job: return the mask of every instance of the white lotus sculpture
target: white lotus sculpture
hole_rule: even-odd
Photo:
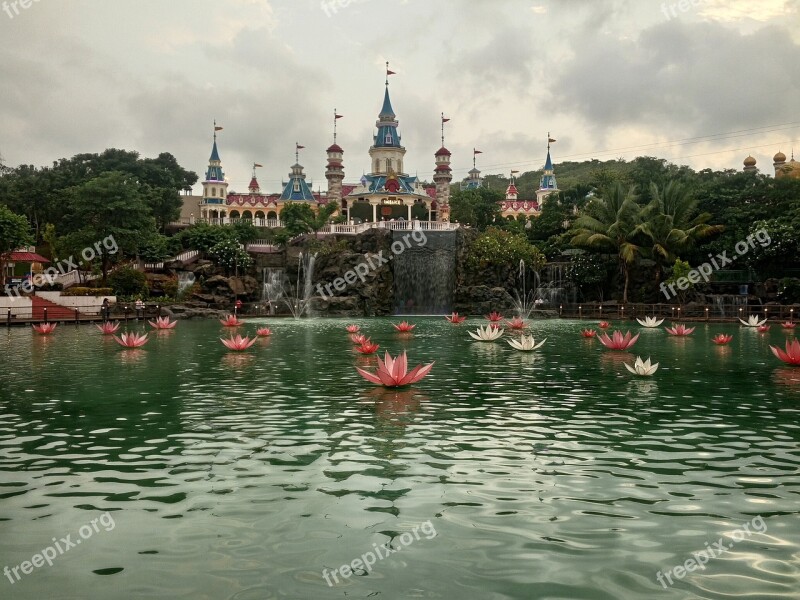
[[[637,317],[637,322],[642,326],[648,328],[657,328],[663,323],[664,319],[658,319],[655,317],[651,317],[647,316],[643,319],[638,319]]]
[[[536,344],[535,340],[533,336],[527,336],[523,335],[519,340],[508,340],[509,345],[516,349],[520,351],[531,351],[535,350],[539,348],[545,343],[547,338]]]
[[[638,355],[633,366],[632,366],[627,363],[623,363],[627,370],[636,375],[643,376],[652,376],[657,370],[659,366],[659,363],[651,364],[650,358],[644,361]]]
[[[744,325],[750,327],[757,327],[761,326],[765,324],[767,320],[766,318],[759,320],[759,317],[756,315],[750,315],[747,321],[740,318],[740,322]]]
[[[484,327],[478,327],[476,334],[470,331],[469,334],[475,340],[483,342],[492,342],[502,337],[505,329],[493,328],[491,324]]]

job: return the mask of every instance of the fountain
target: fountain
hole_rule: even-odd
[[[536,306],[536,297],[535,290],[539,289],[540,277],[536,270],[532,271],[534,285],[532,290],[527,290],[527,271],[525,261],[520,258],[518,277],[521,284],[521,294],[519,289],[515,290],[515,299],[514,303],[517,316],[524,320],[529,319]]]
[[[278,304],[284,297],[285,292],[284,287],[285,273],[283,268],[264,268],[263,271],[262,303],[267,304],[269,315],[274,315]]]
[[[317,254],[306,254],[300,253],[298,260],[298,267],[296,283],[293,290],[289,285],[288,294],[284,294],[283,301],[288,307],[295,320],[301,318],[304,313],[308,313],[310,309],[310,300],[313,289],[313,275],[315,262]]]

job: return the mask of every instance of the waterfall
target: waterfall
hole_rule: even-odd
[[[264,268],[262,272],[263,276],[262,298],[262,302],[267,304],[270,315],[274,315],[278,303],[283,299],[284,293],[284,285],[285,273],[283,269],[277,268]]]
[[[406,231],[393,231],[392,258],[394,269],[394,306],[396,314],[445,314],[451,312],[452,302],[455,285],[456,253],[456,233],[451,231],[428,231],[419,243]]]
[[[193,273],[188,271],[177,271],[178,283],[177,294],[178,298],[181,298],[186,290],[192,286],[195,282],[195,277]]]

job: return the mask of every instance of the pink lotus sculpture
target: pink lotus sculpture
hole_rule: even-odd
[[[121,336],[113,336],[115,341],[122,346],[128,348],[138,348],[143,346],[148,340],[147,334],[141,335],[134,333],[122,333]]]
[[[785,345],[785,351],[771,345],[770,348],[775,356],[782,361],[787,364],[795,366],[800,366],[800,342],[798,339],[794,339],[791,343],[788,340]]]
[[[256,338],[251,339],[248,337],[243,337],[238,333],[234,338],[233,334],[229,339],[220,338],[220,341],[229,349],[233,351],[242,351],[247,349],[250,347],[256,342]]]
[[[434,363],[426,365],[418,365],[409,372],[407,365],[407,354],[404,352],[394,359],[386,351],[384,360],[377,356],[378,368],[374,374],[363,369],[356,367],[357,372],[365,379],[370,382],[392,388],[401,387],[415,383],[424,378],[430,371]]]
[[[177,325],[177,321],[172,321],[167,317],[159,317],[154,321],[147,321],[154,329],[161,330],[173,329]]]
[[[795,322],[787,321],[780,324],[783,329],[794,329],[796,326]]]
[[[360,330],[360,326],[353,324],[346,326],[346,331],[351,334],[354,334],[359,332]]]
[[[717,334],[713,339],[712,337],[712,342],[718,345],[725,345],[732,341],[733,336],[728,334]]]
[[[450,315],[445,317],[447,321],[453,324],[459,324],[465,321],[468,318],[465,316],[461,316],[456,312],[454,312]]]
[[[638,339],[640,334],[632,336],[629,330],[624,336],[623,336],[622,331],[615,330],[610,338],[607,333],[603,333],[598,339],[604,346],[612,350],[626,350],[634,345]]]
[[[120,326],[120,322],[112,322],[108,321],[100,325],[96,325],[99,331],[104,335],[113,335],[118,330]]]
[[[228,327],[237,327],[243,324],[235,315],[229,315],[223,320],[221,318],[220,322],[223,326]]]
[[[689,328],[682,324],[676,325],[674,323],[672,328],[666,327],[665,329],[670,335],[677,336],[687,336],[691,334],[696,329],[693,327]]]
[[[351,334],[350,337],[351,341],[356,345],[362,345],[367,339],[365,335],[361,334]]]
[[[379,348],[379,344],[372,343],[370,339],[366,339],[362,344],[356,347],[356,351],[362,354],[367,355],[374,354]]]
[[[598,325],[599,328],[602,329],[608,329],[611,325],[611,323],[607,321],[600,321]]]
[[[258,328],[255,334],[259,337],[266,337],[271,335],[272,333],[270,329],[266,327],[262,327],[264,328]]]
[[[400,332],[411,332],[417,326],[409,323],[405,321],[401,322],[403,323],[397,324],[393,324],[395,329]]]
[[[587,338],[595,338],[597,334],[596,330],[590,329],[583,329],[581,333],[582,337]]]
[[[43,335],[47,335],[51,334],[55,331],[57,324],[55,323],[41,323],[43,324],[32,325],[33,330],[37,333]]]
[[[495,311],[494,311],[484,317],[491,322],[498,322],[502,321],[504,317],[499,313]]]
[[[760,333],[764,333],[769,331],[770,327],[769,325],[760,325],[759,327],[758,325],[757,331]]]
[[[515,330],[521,330],[526,328],[527,324],[521,317],[515,317],[509,321],[507,319],[506,324],[510,329]]]

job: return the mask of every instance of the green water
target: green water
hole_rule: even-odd
[[[17,566],[68,534],[82,542],[13,583],[1,576],[0,598],[126,599],[141,598],[238,600],[360,598],[523,599],[800,598],[800,425],[800,369],[785,368],[769,351],[769,343],[782,345],[788,335],[774,327],[767,335],[735,325],[700,325],[689,339],[674,339],[661,330],[643,330],[633,354],[613,353],[578,335],[583,322],[536,321],[532,331],[548,342],[534,356],[514,351],[505,342],[482,344],[469,341],[467,330],[485,322],[477,318],[455,327],[441,319],[416,318],[416,335],[402,339],[387,319],[357,320],[367,334],[393,353],[407,348],[411,363],[437,361],[430,375],[408,391],[383,391],[356,376],[353,366],[371,360],[355,355],[340,320],[271,320],[274,335],[242,355],[230,354],[217,339],[224,332],[217,322],[183,322],[139,351],[125,351],[91,327],[62,326],[48,339],[19,328],[0,332],[0,568]],[[666,588],[656,581],[656,572],[670,570],[721,539],[729,549]],[[330,587],[322,574],[389,545],[398,550]],[[640,354],[662,364],[653,378],[634,379],[621,364]],[[78,530],[107,511],[112,519],[82,540]],[[732,533],[760,516],[767,530],[743,536]],[[709,340],[718,331],[735,334],[729,347],[715,347]]]

